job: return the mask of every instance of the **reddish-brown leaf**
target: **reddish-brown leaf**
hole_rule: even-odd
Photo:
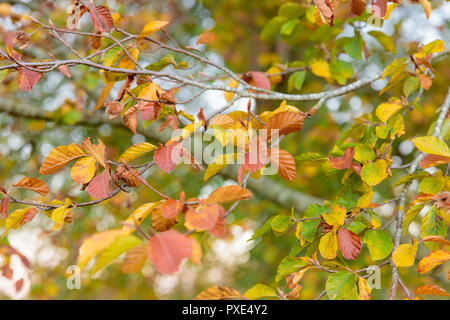
[[[109,171],[105,169],[102,173],[93,178],[89,184],[88,187],[87,192],[88,190],[89,195],[95,199],[100,199],[108,197],[111,191],[110,185],[110,181],[111,179]]]
[[[177,217],[170,219],[164,218],[162,215],[162,211],[160,207],[156,207],[152,212],[151,219],[152,223],[152,227],[157,231],[159,232],[168,230],[178,222],[178,217]]]
[[[15,288],[16,292],[19,292],[23,287],[24,283],[24,279],[22,278],[18,280],[15,283]]]
[[[296,179],[296,166],[295,161],[292,155],[288,151],[281,149],[276,148],[272,148],[270,154],[270,158],[273,166],[277,167],[279,172],[283,179],[292,181]]]
[[[190,230],[204,231],[213,229],[215,227],[221,212],[221,206],[215,204],[210,205],[201,205],[195,209],[189,208],[185,215],[186,220],[185,225]]]
[[[183,190],[180,194],[180,199],[178,200],[173,199],[169,199],[164,202],[162,206],[162,216],[168,219],[170,219],[174,218],[179,214],[182,209],[184,205],[185,195],[184,191]]]
[[[12,187],[23,188],[31,190],[42,195],[48,194],[50,190],[48,186],[47,186],[45,182],[39,179],[30,177],[23,177],[17,182],[12,185]]]
[[[172,114],[173,115],[168,115],[165,120],[161,125],[159,131],[160,132],[161,132],[168,126],[172,128],[173,130],[177,130],[178,128],[178,120],[177,116]]]
[[[155,163],[159,168],[168,173],[172,172],[181,156],[182,156],[182,145],[178,142],[172,141],[167,145],[162,145],[155,151],[153,159],[154,159]]]
[[[330,157],[330,164],[333,168],[340,169],[347,169],[352,165],[352,161],[354,154],[355,153],[354,148],[347,148],[344,155],[345,156],[333,158],[335,157]]]
[[[352,231],[341,228],[338,232],[338,241],[339,249],[343,256],[347,259],[351,260],[355,260],[359,254],[361,249],[361,242],[358,236],[354,233]]]
[[[58,67],[58,70],[64,75],[68,78],[72,78],[70,77],[72,76],[69,68],[67,65],[62,65]]]
[[[351,0],[351,11],[355,14],[359,16],[361,15],[365,12],[366,6],[366,0]]]
[[[231,202],[239,200],[244,200],[249,199],[253,197],[253,195],[250,190],[237,185],[231,185],[227,186],[221,187],[212,192],[208,198],[204,200],[204,203],[211,204],[209,203]]]
[[[4,218],[6,218],[8,215],[8,207],[10,202],[10,198],[8,196],[4,196],[1,203],[0,208],[1,217]]]
[[[336,0],[313,0],[314,3],[319,10],[322,15],[327,22],[328,24],[333,25],[334,16],[334,12],[338,1]]]
[[[187,258],[191,258],[193,255],[193,242],[191,238],[174,230],[168,230],[152,236],[149,242],[148,251],[149,260],[153,263],[158,272],[165,274],[171,274],[177,272],[182,261]]]
[[[443,156],[439,155],[428,154],[421,160],[419,164],[421,168],[428,168],[433,166],[442,165],[440,164],[450,163],[450,157]]]
[[[123,118],[125,126],[129,128],[133,133],[135,136],[137,133],[138,113],[138,109],[136,105],[134,106],[133,106],[126,111]]]
[[[42,75],[42,73],[34,71],[28,69],[23,67],[19,67],[18,70],[18,75],[17,79],[19,88],[24,91],[32,91],[33,86],[41,79]]]
[[[115,118],[120,115],[123,110],[124,106],[118,101],[109,101],[104,104],[106,108],[106,114],[107,112],[110,116],[109,117],[111,120]]]
[[[304,122],[305,116],[303,113],[296,112],[290,111],[286,111],[284,112],[280,112],[271,117],[267,122],[266,126],[268,138],[269,141],[274,134],[271,130],[279,130],[278,133],[281,137],[281,135],[301,130]]]
[[[380,18],[384,18],[385,14],[386,16],[387,6],[387,1],[389,0],[373,0],[372,3],[372,13],[376,16]]]
[[[155,120],[159,117],[161,110],[161,106],[159,103],[155,102],[151,102],[147,103],[141,107],[141,117],[143,121],[151,120]]]
[[[114,22],[110,12],[108,8],[104,6],[98,6],[94,8],[96,9],[89,9],[90,13],[95,29],[100,32],[106,32],[113,28],[114,26]],[[95,10],[96,12],[93,11]]]

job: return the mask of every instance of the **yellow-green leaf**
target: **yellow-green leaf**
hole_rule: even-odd
[[[381,103],[376,109],[376,114],[379,119],[383,122],[385,122],[390,119],[393,115],[399,111],[402,107],[401,105],[390,103]]]
[[[363,167],[361,173],[361,177],[363,181],[372,186],[374,186],[378,184],[384,180],[387,176],[387,165],[386,161],[380,159],[373,163],[366,163]]]
[[[124,161],[129,162],[136,159],[140,157],[146,153],[151,151],[157,149],[157,147],[147,142],[143,142],[131,146],[123,152],[119,158],[119,161],[126,160]]]
[[[323,214],[322,216],[326,222],[330,225],[335,226],[339,226],[343,225],[345,220],[346,214],[346,210],[344,206],[338,205],[336,205],[332,207],[331,212],[327,214]]]
[[[273,289],[263,284],[256,284],[256,285],[249,289],[245,292],[244,296],[252,300],[256,300],[264,297],[268,297],[277,296],[277,295]]]
[[[424,137],[419,137],[412,139],[412,141],[420,151],[429,154],[441,155],[442,156],[450,157],[450,151],[448,147],[445,142],[436,137],[432,136],[422,136]]]

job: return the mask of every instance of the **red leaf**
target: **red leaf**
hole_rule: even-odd
[[[356,234],[351,231],[341,228],[338,232],[338,241],[339,249],[345,258],[351,260],[355,260],[359,254],[361,249],[361,242],[359,238]]]
[[[69,78],[71,78],[72,75],[71,74],[69,67],[66,65],[62,65],[58,67],[58,70],[64,75]]]
[[[8,208],[10,200],[11,199],[7,196],[4,196],[1,203],[0,210],[1,216],[2,218],[6,218],[8,215]]]
[[[18,70],[18,75],[17,79],[18,83],[20,89],[24,91],[32,91],[33,86],[41,79],[42,75],[40,72],[36,72],[23,67],[19,67]]]
[[[113,28],[114,26],[114,22],[112,17],[108,8],[104,6],[98,6],[94,9],[92,10],[91,8],[90,12],[91,18],[93,22],[95,29],[101,32],[106,32]],[[95,10],[96,12],[93,11]]]
[[[372,11],[374,15],[380,18],[384,18],[385,14],[386,16],[387,6],[387,0],[373,0],[372,5]]]
[[[169,274],[177,272],[179,268],[179,266],[183,259],[192,257],[193,253],[193,240],[187,236],[180,233],[174,230],[169,230],[157,234],[150,239],[149,244],[149,259],[154,265],[158,272],[165,274]]]
[[[271,84],[269,79],[266,75],[265,73],[257,71],[251,71],[247,73],[250,75],[254,86],[267,90],[270,90],[271,88]]]
[[[103,172],[92,179],[88,186],[88,191],[89,195],[95,199],[99,199],[108,197],[110,193],[111,190],[110,185],[110,180],[111,178],[108,170],[104,170]]]
[[[19,280],[15,282],[15,286],[16,292],[18,292],[23,288],[24,280],[22,277],[20,280],[19,278]]]
[[[194,210],[191,208],[189,208],[185,215],[186,220],[185,225],[190,230],[204,231],[213,229],[215,227],[220,215],[222,211],[221,206],[216,204],[211,204],[213,205],[200,206]]]
[[[180,200],[170,199],[167,200],[163,203],[162,208],[162,216],[168,219],[170,219],[174,218],[179,214],[182,209],[184,205],[185,195],[184,191],[183,190],[180,194]]]
[[[334,157],[330,157],[330,164],[333,168],[340,169],[347,169],[352,165],[352,161],[354,154],[355,153],[354,148],[347,148],[345,152],[344,156],[335,158]]]
[[[2,276],[8,279],[12,279],[13,275],[13,269],[11,268],[9,263],[5,263],[0,269],[2,273]]]
[[[155,163],[159,168],[168,173],[172,172],[181,156],[182,156],[182,145],[178,142],[173,142],[173,141],[167,145],[162,145],[155,151],[153,159],[154,159]]]
[[[161,111],[161,107],[159,103],[155,102],[151,102],[147,103],[141,107],[141,117],[143,121],[152,120],[156,120],[159,116]]]

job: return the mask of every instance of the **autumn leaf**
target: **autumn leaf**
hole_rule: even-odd
[[[99,199],[106,198],[108,197],[111,191],[110,183],[111,179],[110,175],[109,170],[105,169],[102,173],[93,178],[90,182],[88,186],[88,191],[89,195],[95,199]]]
[[[448,147],[445,142],[444,142],[438,138],[431,136],[423,136],[425,137],[420,137],[412,139],[412,141],[419,150],[425,153],[441,156],[448,157],[450,157],[450,151]]]
[[[270,159],[272,163],[278,170],[283,179],[287,180],[292,181],[296,179],[296,166],[295,161],[292,155],[287,151],[282,149],[276,148],[272,148],[270,154]]]
[[[446,156],[432,154],[428,154],[421,160],[419,164],[422,169],[423,167],[423,169],[431,167],[436,166],[447,163],[450,163],[450,157]]]
[[[141,245],[140,245],[133,248],[126,253],[122,266],[122,272],[125,273],[136,273],[140,271],[144,265],[148,257],[148,251],[147,246]]]
[[[325,19],[328,24],[333,25],[334,16],[334,12],[336,8],[338,1],[334,0],[313,0],[314,3],[320,12],[323,18]]]
[[[338,241],[339,249],[343,256],[347,259],[351,260],[355,260],[359,254],[361,249],[361,242],[358,236],[354,233],[352,231],[341,228],[338,231]]]
[[[337,254],[338,244],[336,233],[337,232],[333,230],[325,234],[320,240],[319,245],[319,249],[320,253],[325,259],[329,259],[330,260],[336,258]]]
[[[189,258],[193,255],[193,246],[192,239],[174,230],[169,230],[157,234],[151,237],[148,246],[148,253],[149,259],[154,265],[158,272],[165,274],[171,274],[177,272],[179,269],[180,264],[184,259]]]
[[[107,168],[110,166],[107,164],[106,155],[106,148],[102,141],[98,138],[98,144],[95,144],[91,143],[89,136],[82,141],[82,142],[81,146],[86,153],[93,158],[100,164],[105,168]]]
[[[221,187],[212,192],[210,196],[204,200],[205,205],[206,204],[225,202],[231,202],[239,200],[244,200],[249,199],[253,197],[253,195],[250,190],[237,185],[228,185],[230,186]]]
[[[366,279],[362,278],[363,277],[358,277],[358,284],[359,294],[358,299],[361,300],[370,300],[371,296],[371,292],[372,290],[368,284]]]
[[[305,119],[305,115],[301,113],[289,111],[284,111],[286,112],[281,112],[276,114],[270,118],[266,124],[265,128],[267,129],[268,141],[270,140],[273,134],[271,130],[278,130],[278,133],[280,136],[286,134],[298,131],[302,129],[304,120]]]
[[[161,208],[156,207],[152,212],[151,219],[153,228],[157,231],[159,231],[159,232],[168,230],[178,222],[178,221],[177,217],[170,219],[168,219],[162,216],[162,212]]]
[[[108,8],[104,6],[98,6],[89,10],[91,18],[93,22],[95,29],[100,32],[106,32],[113,28],[114,28],[114,22],[110,12]]]
[[[179,200],[171,199],[166,200],[163,204],[161,208],[162,215],[164,218],[171,219],[175,218],[180,212],[184,206],[185,194],[183,190],[180,194],[180,198]]]
[[[52,174],[58,171],[75,159],[86,155],[82,148],[78,145],[73,143],[67,146],[63,146],[55,147],[49,154],[44,161],[41,167],[39,172],[44,175]]]
[[[123,232],[119,229],[112,229],[108,230],[93,234],[93,235],[85,239],[79,249],[78,259],[77,262],[80,269],[83,269],[86,264],[93,258],[106,248],[113,243],[116,238]]]
[[[379,18],[383,18],[386,14],[387,8],[387,4],[388,0],[373,0],[372,5],[372,12],[375,16]]]
[[[185,226],[190,230],[202,231],[209,230],[213,229],[215,227],[221,213],[223,212],[218,204],[214,204],[210,205],[203,206],[201,205],[194,210],[191,208],[188,209],[185,215]]]
[[[323,214],[322,217],[329,225],[338,227],[343,225],[345,221],[346,215],[346,208],[340,205],[335,205],[331,208],[331,212],[326,214]]]
[[[409,267],[413,265],[415,260],[415,258],[417,251],[417,247],[418,245],[416,241],[414,244],[402,244],[397,247],[394,251],[392,255],[392,259],[394,263],[397,267]]]
[[[65,219],[69,213],[70,209],[69,207],[71,204],[70,198],[66,198],[64,203],[60,203],[62,204],[57,208],[53,210],[50,217],[54,222],[54,224],[52,228],[53,230],[57,230],[61,228],[64,225]]]
[[[385,179],[387,178],[388,172],[387,174],[387,169],[388,169],[386,161],[379,159],[381,160],[378,160],[373,163],[367,163],[362,167],[361,176],[362,180],[368,184],[372,186],[378,185],[380,183]]]
[[[120,163],[123,159],[127,162],[129,162],[138,158],[147,153],[156,149],[157,147],[147,142],[143,142],[141,143],[135,144],[131,146],[124,151],[119,158]]]
[[[333,168],[340,169],[347,169],[351,166],[353,157],[355,153],[355,149],[353,148],[348,148],[345,150],[345,154],[341,157],[330,157],[330,164]]]
[[[1,202],[0,209],[0,214],[1,218],[6,218],[8,215],[8,209],[10,201],[10,198],[8,196],[4,196]]]
[[[213,286],[199,293],[194,299],[195,300],[216,300],[237,299],[242,299],[242,297],[240,293],[236,290],[230,287],[224,286]]]
[[[222,238],[225,237],[226,233],[226,217],[223,217],[225,211],[223,207],[221,207],[219,217],[214,227],[208,230],[209,233],[214,236],[218,238]]]
[[[182,145],[178,142],[172,142],[161,146],[155,151],[153,159],[154,159],[155,163],[159,168],[168,173],[171,173],[174,169],[176,165],[182,154]]]
[[[328,297],[332,300],[358,300],[357,286],[355,282],[357,277],[352,273],[347,271],[338,271],[340,272],[330,274],[326,283],[326,289]]]
[[[166,26],[166,25],[170,23],[170,21],[154,20],[156,21],[152,21],[146,24],[140,33],[138,37],[138,40],[144,38]]]
[[[256,71],[250,71],[245,74],[252,80],[250,80],[250,84],[254,85],[254,86],[262,89],[269,90],[271,89],[271,84],[269,79],[264,72]]]
[[[96,167],[95,165],[96,161],[94,158],[90,157],[84,157],[76,161],[71,171],[71,176],[74,181],[80,184],[86,184],[90,182],[94,176],[96,171]]]
[[[214,33],[210,31],[206,31],[199,35],[199,36],[197,39],[196,44],[209,44],[213,42],[217,39],[217,35]]]
[[[257,300],[266,297],[272,297],[277,296],[277,295],[273,289],[263,284],[256,284],[256,285],[249,289],[244,293],[244,296],[251,300]]]
[[[19,67],[18,70],[18,74],[17,78],[18,84],[20,89],[24,91],[32,91],[33,86],[42,78],[42,73],[34,71],[31,70],[24,67]]]
[[[442,288],[436,285],[432,284],[430,285],[425,285],[417,287],[414,291],[414,294],[417,295],[428,295],[443,296],[450,297],[450,294],[448,293]]]
[[[135,136],[137,133],[138,115],[138,111],[139,111],[136,105],[134,106],[133,106],[126,111],[123,117],[124,123],[126,127],[130,129],[133,133]]]
[[[235,95],[235,93],[230,91],[225,91],[224,94],[224,96],[227,102],[230,102],[233,98]],[[227,85],[227,87],[234,88],[238,88],[239,84],[239,82],[235,79],[233,78]]]
[[[379,119],[384,123],[388,120],[396,113],[400,110],[401,110],[402,106],[397,104],[389,103],[381,103],[376,109],[376,114]]]
[[[419,262],[417,270],[421,275],[430,271],[436,267],[446,262],[450,261],[450,252],[442,250],[438,250],[432,252],[426,256]]]
[[[365,12],[366,8],[366,0],[351,0],[351,11],[355,14],[359,16],[363,14]]]
[[[388,256],[391,252],[393,248],[393,241],[389,234],[382,230],[368,230],[364,235],[363,241],[368,246],[370,255],[373,260],[379,260],[383,259]]]
[[[45,182],[39,179],[30,177],[23,177],[17,182],[12,185],[12,187],[23,188],[31,190],[38,193],[42,195],[46,195],[51,191]]]

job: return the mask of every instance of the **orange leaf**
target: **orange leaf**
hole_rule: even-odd
[[[95,159],[91,157],[84,157],[84,158],[77,160],[77,161],[73,166],[71,172],[71,176],[74,181],[80,184],[84,184],[89,183],[94,176],[96,171]]]
[[[195,300],[220,300],[237,298],[241,298],[242,300],[242,295],[236,290],[230,287],[226,286],[213,286],[203,291],[197,295],[194,299]]]
[[[171,219],[176,217],[182,209],[184,205],[185,195],[184,191],[183,190],[180,194],[180,200],[170,199],[167,200],[163,203],[162,208],[162,216],[168,219]]]
[[[73,160],[82,156],[86,155],[79,145],[74,143],[67,146],[59,146],[54,148],[49,154],[42,165],[40,169],[40,173],[44,175],[55,173],[61,169]]]
[[[165,274],[171,274],[177,272],[183,259],[193,257],[193,243],[191,238],[174,230],[168,230],[152,236],[149,242],[148,251],[149,260],[153,263],[158,272]]]
[[[436,267],[448,261],[450,261],[450,252],[442,250],[438,250],[432,252],[426,256],[419,262],[417,270],[420,274],[423,274],[430,271]]]
[[[206,31],[199,35],[199,36],[196,42],[197,46],[199,44],[208,44],[214,42],[217,38],[216,34],[212,33],[214,32]]]
[[[178,142],[172,142],[161,146],[155,151],[153,159],[154,159],[156,165],[165,172],[169,173],[173,171],[178,161],[182,155],[182,145]]]
[[[277,166],[279,172],[283,179],[292,181],[296,179],[296,166],[295,161],[291,154],[287,151],[282,149],[274,148],[271,150],[270,157],[273,165]]]
[[[125,258],[122,265],[122,272],[125,273],[136,273],[140,271],[144,265],[148,257],[148,250],[146,246],[138,246],[126,252]]]
[[[417,287],[414,291],[414,294],[417,295],[428,295],[445,296],[450,297],[450,294],[448,293],[442,288],[436,285],[432,284],[430,285],[425,285]]]
[[[365,12],[366,8],[366,0],[351,0],[351,11],[355,14],[359,16],[363,14]]]
[[[441,155],[427,154],[420,162],[419,164],[421,168],[425,169],[430,167],[439,165],[441,164],[450,163],[450,157],[443,156]]]
[[[40,72],[33,71],[28,69],[24,67],[19,67],[18,70],[18,75],[17,79],[18,83],[20,89],[24,91],[32,91],[33,86],[41,79],[42,75]]]
[[[155,230],[159,232],[168,230],[174,225],[178,222],[177,217],[170,219],[168,219],[162,216],[162,211],[160,207],[156,207],[152,212],[151,218],[152,222],[152,226]]]
[[[135,135],[137,134],[138,114],[138,109],[136,105],[134,106],[133,106],[126,111],[123,118],[125,126],[130,129],[133,133]]]
[[[189,208],[185,215],[185,220],[186,218],[185,224],[186,228],[192,230],[201,231],[210,230],[215,227],[221,212],[220,206],[216,204],[211,204],[213,205],[200,206],[195,209]]]
[[[26,177],[24,177],[11,186],[16,187],[28,189],[36,192],[42,195],[44,195],[50,192],[49,188],[44,181],[41,180],[36,178]]]
[[[352,164],[352,160],[355,153],[354,148],[347,148],[345,152],[344,156],[335,158],[334,157],[330,157],[330,164],[333,168],[340,169],[345,169],[349,168]]]
[[[218,115],[214,117],[211,122],[211,126],[218,126],[225,129],[228,129],[232,128],[235,122],[235,120],[231,117],[227,115]]]
[[[98,144],[92,144],[89,137],[86,137],[82,142],[81,146],[86,153],[93,158],[100,164],[105,168],[108,168],[109,166],[106,159],[106,154],[105,150],[106,148],[102,141],[98,138]]]
[[[221,208],[220,206],[221,210],[215,226],[212,229],[208,230],[209,233],[214,236],[218,238],[222,238],[225,237],[226,231],[226,217],[223,217],[224,213],[225,215],[225,210],[222,206]]]
[[[304,122],[305,116],[304,114],[298,112],[286,111],[284,112],[280,112],[271,117],[267,122],[266,126],[268,138],[269,141],[273,133],[270,131],[275,130],[279,130],[279,135],[287,134],[293,132],[301,130]]]
[[[253,197],[253,195],[250,190],[237,185],[228,185],[230,186],[221,187],[212,192],[210,196],[203,202],[207,204],[221,202],[231,202],[239,200],[244,200],[249,199]]]

